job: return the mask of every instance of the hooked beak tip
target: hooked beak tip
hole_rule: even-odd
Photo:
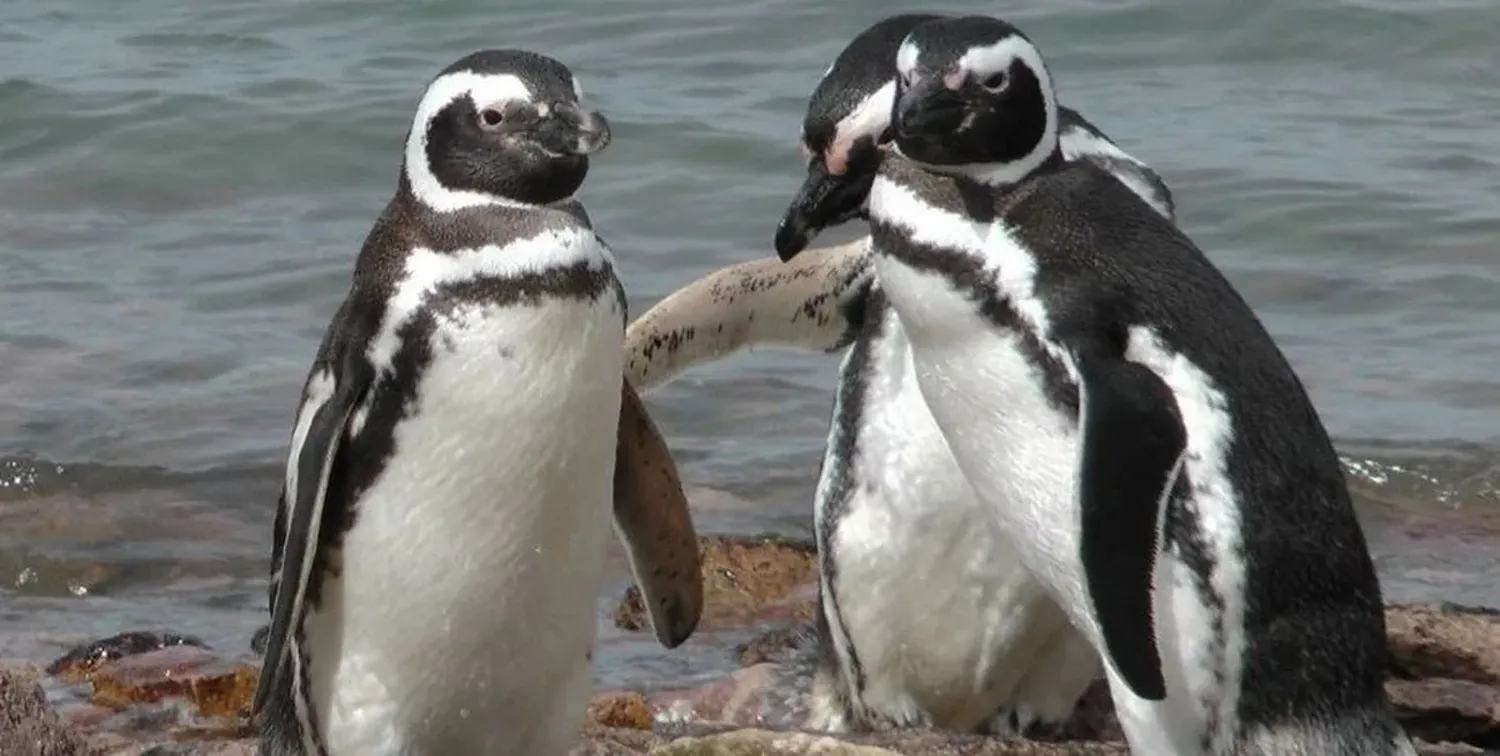
[[[774,246],[779,257],[783,262],[790,261],[803,251],[811,240],[812,236],[809,232],[809,226],[801,213],[792,212],[787,215],[778,226],[774,240]]]
[[[604,116],[597,111],[590,110],[582,112],[577,132],[578,155],[588,155],[601,151],[610,144],[612,137],[610,126]]]

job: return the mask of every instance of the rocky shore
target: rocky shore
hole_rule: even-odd
[[[1004,741],[932,731],[896,731],[838,738],[799,732],[811,667],[812,613],[816,598],[816,565],[809,545],[772,538],[701,538],[707,603],[703,628],[764,627],[762,635],[733,651],[741,668],[724,679],[695,689],[662,692],[604,691],[595,695],[576,755],[815,754],[858,756],[1101,756],[1127,753],[1102,682],[1084,698],[1067,730],[1044,741]],[[82,645],[42,669],[0,670],[0,754],[7,756],[249,756],[254,753],[252,731],[243,714],[259,671],[245,654],[213,651],[193,637],[140,629]],[[1387,612],[1391,659],[1387,688],[1408,731],[1419,740],[1422,754],[1462,754],[1500,748],[1500,611],[1444,604],[1390,606]],[[633,589],[621,599],[613,621],[622,629],[641,630],[647,627]],[[61,707],[50,706],[41,686],[78,692]]]

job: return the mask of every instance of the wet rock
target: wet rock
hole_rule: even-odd
[[[269,623],[258,628],[252,636],[250,643],[250,648],[255,655],[264,656],[268,644],[270,627]]]
[[[236,717],[247,707],[258,679],[258,669],[249,665],[226,662],[205,649],[191,646],[174,646],[121,659],[99,667],[91,677],[93,703],[115,709],[124,709],[143,704],[153,704],[168,699],[181,699],[191,704],[193,714],[202,719],[227,719]]]
[[[816,590],[806,588],[816,580],[815,552],[812,545],[773,537],[704,536],[699,539],[705,602],[700,628],[743,625],[768,619],[812,619],[814,607],[807,600],[816,601]],[[649,630],[649,620],[645,615],[638,588],[632,585],[626,591],[615,613],[615,626],[623,630],[640,631]]]
[[[1460,742],[1488,748],[1500,748],[1500,688],[1463,680],[1441,679],[1428,679],[1417,681],[1390,680],[1385,687],[1397,711],[1398,718],[1409,733],[1427,740]]]
[[[637,693],[608,692],[594,695],[588,706],[586,713],[586,721],[593,725],[605,728],[648,730],[652,727],[653,714],[644,697]]]
[[[771,629],[734,649],[742,667],[746,667],[768,662],[773,663],[789,662],[795,655],[815,653],[816,641],[816,625],[810,621]]]
[[[206,649],[205,644],[197,638],[163,631],[131,631],[77,646],[47,666],[47,673],[72,682],[86,681],[103,664],[130,656],[154,651],[173,646],[191,646]]]
[[[0,754],[7,756],[87,756],[90,752],[85,740],[74,730],[65,725],[55,711],[48,706],[44,693],[33,676],[0,670]]]
[[[738,670],[727,677],[712,684],[692,689],[662,692],[648,697],[647,701],[657,724],[687,724],[710,723],[744,726],[772,726],[794,729],[802,724],[806,715],[806,683],[795,679],[794,668],[779,664],[760,664]]]

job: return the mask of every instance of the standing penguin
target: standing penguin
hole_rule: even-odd
[[[840,731],[913,724],[1017,736],[1064,723],[1100,669],[1098,654],[1020,563],[1006,533],[985,525],[989,517],[966,483],[918,390],[901,324],[872,279],[866,240],[813,252],[778,267],[773,261],[753,261],[725,268],[667,297],[630,326],[626,339],[627,376],[644,391],[690,367],[745,347],[767,344],[822,351],[848,350],[841,368],[834,415],[814,506],[822,575],[818,668],[815,674],[810,727]],[[783,258],[796,254],[825,226],[861,217],[882,146],[889,141],[896,52],[912,27],[943,16],[907,13],[885,19],[864,30],[838,55],[811,96],[801,139],[810,156],[807,178],[777,232],[776,247]],[[1158,175],[1120,149],[1076,112],[1068,111],[1067,159],[1094,161],[1170,219],[1172,196]]]
[[[677,646],[696,626],[701,598],[695,537],[670,457],[621,370],[625,299],[610,252],[573,196],[586,177],[589,155],[607,146],[610,134],[604,118],[582,106],[578,81],[552,58],[519,50],[485,50],[443,69],[423,95],[407,138],[398,191],[365,239],[350,291],[326,332],[306,384],[294,428],[273,545],[270,628],[262,677],[252,706],[261,719],[264,756],[445,756],[449,754],[562,754],[575,742],[590,689],[596,617],[612,509],[663,645]]]
[[[1034,45],[1013,26],[988,16],[932,20],[913,29],[899,48],[893,121],[895,153],[884,156],[869,196],[875,276],[906,331],[920,393],[989,518],[1009,536],[1024,564],[1100,652],[1122,726],[1135,754],[1233,755],[1305,753],[1382,756],[1414,753],[1383,692],[1385,637],[1380,587],[1331,442],[1296,375],[1247,304],[1188,238],[1125,186],[1089,161],[1065,161],[1059,146],[1059,112],[1048,71]]]

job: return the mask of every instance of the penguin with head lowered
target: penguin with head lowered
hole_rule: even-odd
[[[610,136],[604,117],[582,105],[578,80],[558,60],[521,50],[486,50],[454,62],[429,83],[408,134],[398,189],[364,242],[348,293],[326,333],[305,385],[293,431],[273,544],[270,627],[263,671],[253,706],[263,730],[260,753],[269,756],[520,754],[560,756],[576,741],[591,684],[596,619],[611,516],[625,543],[661,643],[675,647],[694,630],[701,605],[696,539],[670,456],[621,369],[625,300],[611,253],[574,197],[588,170],[588,155],[606,147]]]
[[[866,240],[834,249],[812,250],[783,265],[771,259],[730,266],[672,294],[633,323],[627,331],[627,375],[644,391],[689,367],[748,346],[766,344],[830,351],[846,348],[814,509],[822,575],[818,666],[814,677],[810,728],[843,731],[898,725],[1022,735],[1068,720],[1078,699],[1100,672],[1099,656],[1032,575],[1021,566],[1007,534],[992,524],[965,480],[919,392],[901,323],[872,279]],[[824,226],[860,217],[889,131],[897,49],[912,27],[942,15],[907,14],[886,18],[863,31],[838,55],[811,96],[801,140],[811,156],[806,180],[778,230],[776,248],[784,258],[796,254]],[[1070,110],[1070,159],[1094,161],[1170,218],[1171,194],[1157,175]]]
[[[1048,70],[1034,45],[1010,23],[977,16],[933,20],[913,28],[900,46],[892,117],[894,153],[883,156],[868,198],[875,280],[902,324],[920,394],[989,522],[1003,530],[1022,563],[1101,654],[1118,715],[1134,753],[1179,755],[1326,754],[1333,756],[1414,754],[1383,692],[1385,637],[1380,588],[1329,437],[1295,373],[1247,304],[1194,244],[1149,204],[1093,162],[1065,160],[1058,142],[1061,119]]]

